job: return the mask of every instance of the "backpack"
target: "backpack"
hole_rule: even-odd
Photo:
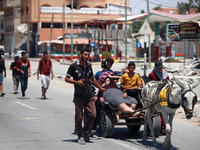
[[[43,61],[43,57],[40,62],[40,66],[39,70],[40,72],[42,67]],[[49,61],[49,68],[51,64],[50,58]]]

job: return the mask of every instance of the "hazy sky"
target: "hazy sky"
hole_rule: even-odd
[[[160,4],[164,7],[177,7],[177,2],[188,2],[188,0],[149,0],[149,9],[151,9],[159,5]],[[140,10],[144,9],[146,13],[147,9],[147,0],[129,0],[130,4],[129,6],[132,7],[132,13],[135,14],[140,14]]]

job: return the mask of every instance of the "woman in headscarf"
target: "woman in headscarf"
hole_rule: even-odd
[[[160,60],[155,62],[155,66],[153,70],[149,75],[150,76],[148,76],[150,80],[156,81],[160,81],[165,79],[169,80],[169,78],[168,73],[162,68],[164,67],[161,61]]]
[[[166,79],[169,80],[169,77],[167,71],[166,71],[163,69],[164,67],[161,61],[160,60],[155,62],[155,66],[153,70],[149,75],[150,76],[148,76],[150,80],[157,81],[161,81]],[[161,131],[162,134],[166,134],[165,129],[166,125],[163,118],[162,114],[160,113],[162,127],[160,128],[162,128]]]
[[[109,103],[110,108],[114,110],[119,110],[115,113],[117,122],[119,121],[119,115],[123,113],[133,113],[133,116],[137,116],[140,112],[138,112],[134,113],[137,105],[137,100],[134,98],[127,96],[129,97],[123,98],[123,96],[124,92],[118,88],[116,84],[112,78],[107,77],[103,86],[103,87],[107,89],[106,91],[99,91],[98,95],[97,96],[97,100],[101,101],[99,102],[103,102],[105,101]]]

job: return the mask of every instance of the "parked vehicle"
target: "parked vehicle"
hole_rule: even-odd
[[[19,56],[19,58],[22,58],[21,55],[22,52],[27,52],[24,50],[17,50],[15,54],[15,56]],[[27,55],[28,57],[28,54]]]
[[[0,45],[0,52],[3,57],[4,53],[5,49],[3,45]]]

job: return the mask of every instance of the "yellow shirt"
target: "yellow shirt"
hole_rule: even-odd
[[[141,83],[141,80],[138,74],[137,73],[133,74],[135,75],[130,78],[128,73],[124,73],[126,74],[122,75],[120,82],[126,87],[128,87],[134,89],[138,87],[138,85],[142,84]]]

